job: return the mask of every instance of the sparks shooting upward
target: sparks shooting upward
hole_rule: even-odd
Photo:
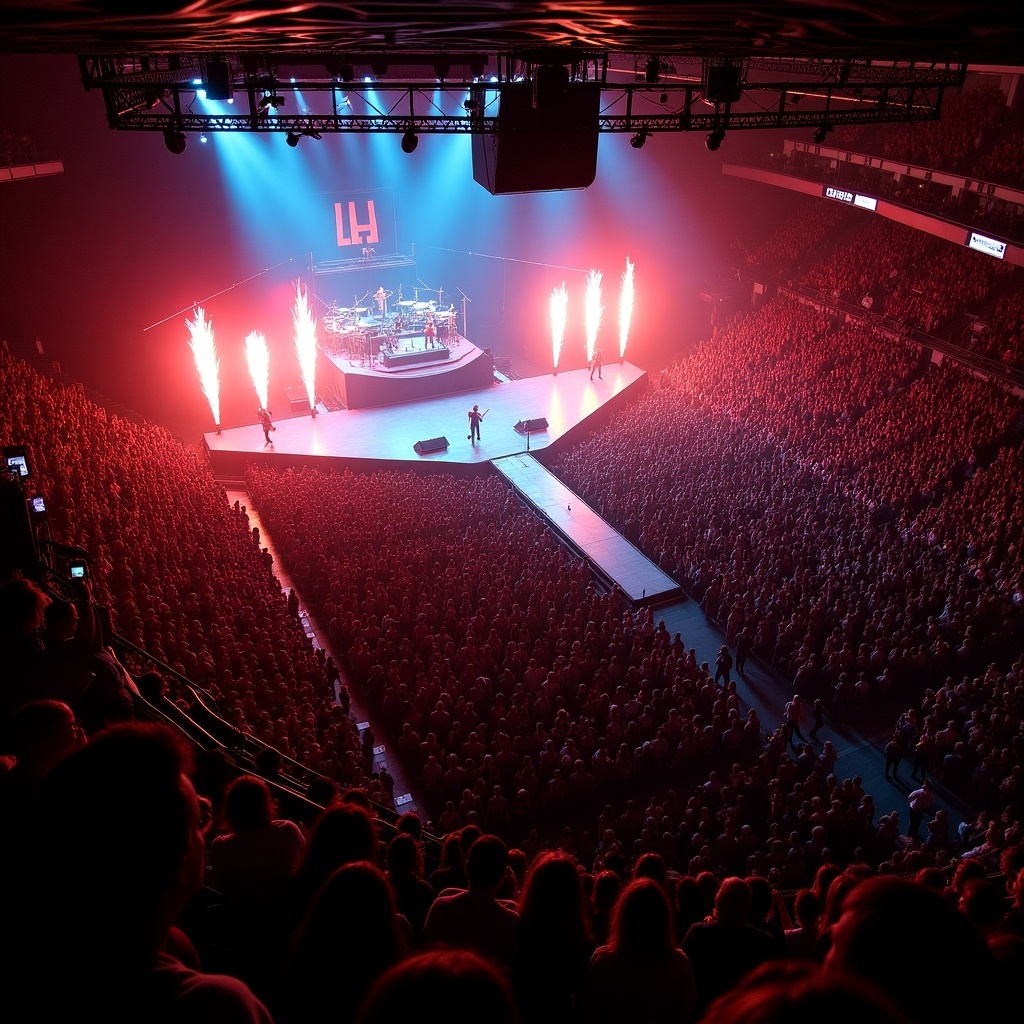
[[[192,339],[190,343],[202,390],[209,403],[214,422],[219,432],[220,426],[219,383],[219,360],[217,356],[211,319],[207,321],[205,311],[202,307],[195,307],[194,320],[185,320]]]
[[[564,280],[560,287],[554,289],[550,299],[550,315],[552,342],[553,368],[557,371],[566,326],[568,307],[568,296]]]
[[[312,414],[316,415],[315,388],[315,376],[317,349],[316,338],[316,320],[313,316],[309,306],[307,294],[301,283],[296,281],[296,300],[293,310],[293,320],[295,331],[295,341],[300,371]]]
[[[626,260],[626,267],[621,279],[619,313],[619,352],[620,360],[624,359],[633,308],[634,296],[634,265],[627,255]]]
[[[603,310],[601,303],[601,291],[602,271],[592,270],[588,272],[586,285],[585,304],[586,352],[588,365],[593,358]]]
[[[259,332],[254,331],[247,336],[245,345],[246,357],[249,371],[261,408],[267,408],[269,401],[269,352],[265,335]]]

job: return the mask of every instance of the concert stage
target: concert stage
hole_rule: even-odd
[[[647,384],[646,372],[628,362],[604,364],[603,379],[590,380],[590,371],[585,368],[511,381],[497,381],[490,370],[485,384],[455,394],[446,393],[395,404],[302,415],[276,421],[272,445],[265,445],[261,427],[255,423],[203,435],[213,471],[221,479],[239,479],[248,463],[260,462],[282,467],[314,465],[325,462],[361,469],[401,468],[488,469],[491,460],[528,451],[539,454],[574,433],[595,426],[597,420]],[[345,367],[349,385],[358,369],[360,380],[380,387],[408,377],[415,382],[438,375],[444,379],[447,366],[429,365],[416,369],[388,370]],[[485,414],[480,444],[472,445],[469,440],[468,412],[476,403]],[[546,420],[548,426],[522,433],[522,422]],[[452,355],[461,357],[470,344],[463,339]],[[420,443],[445,439],[438,449]],[[491,358],[472,346],[489,368]]]
[[[374,408],[488,387],[493,379],[493,357],[457,334],[445,342],[427,346],[424,334],[398,334],[391,346],[380,347],[384,338],[377,337],[351,344],[350,350],[332,348],[328,351],[321,350],[317,375],[326,389],[332,391],[347,410]]]

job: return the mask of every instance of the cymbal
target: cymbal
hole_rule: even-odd
[[[411,307],[417,304],[412,300],[400,300],[397,305],[405,307]]]
[[[365,313],[368,311],[368,307],[352,307],[350,311],[354,313],[359,314]]]

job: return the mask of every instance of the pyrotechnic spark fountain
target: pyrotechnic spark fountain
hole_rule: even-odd
[[[564,280],[560,287],[554,289],[550,299],[550,314],[552,341],[553,369],[557,372],[567,319],[568,305],[568,296]]]
[[[595,348],[603,310],[601,303],[601,290],[602,272],[597,270],[590,270],[587,276],[585,302],[586,352],[588,363],[592,360]]]
[[[296,300],[293,310],[293,319],[295,331],[295,341],[301,375],[306,391],[312,414],[316,415],[315,386],[315,377],[317,346],[316,341],[316,320],[313,316],[309,306],[307,294],[301,283],[296,281]]]
[[[194,320],[185,320],[192,339],[190,343],[202,390],[209,403],[214,421],[219,432],[220,426],[219,383],[219,361],[216,351],[212,321],[207,319],[203,307],[195,307]]]
[[[634,265],[627,255],[626,260],[626,267],[621,279],[619,313],[619,352],[620,360],[624,359],[631,319],[634,297]]]
[[[249,372],[260,403],[260,407],[264,409],[268,408],[269,394],[269,352],[265,335],[259,332],[254,331],[247,336],[245,346],[246,356]]]

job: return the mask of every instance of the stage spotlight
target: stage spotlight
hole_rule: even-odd
[[[448,76],[450,72],[450,63],[446,61],[438,61],[433,64],[433,70],[437,79],[443,82]]]
[[[352,64],[342,60],[336,57],[328,57],[325,61],[325,69],[332,78],[339,79],[345,82],[349,82],[353,80],[354,76],[354,69]]]
[[[204,144],[208,142],[208,135],[204,132],[199,135],[199,141]]]
[[[817,144],[822,144],[830,133],[833,131],[833,127],[829,123],[825,122],[814,131],[812,135],[813,142]]]
[[[265,111],[271,107],[276,111],[278,107],[284,103],[284,98],[278,95],[271,93],[267,93],[259,100],[258,107],[258,111]]]
[[[298,145],[300,138],[307,137],[318,140],[322,138],[321,134],[312,129],[303,129],[298,131],[292,130],[288,131],[286,138],[287,145],[294,148]]]
[[[630,142],[631,146],[636,149],[639,149],[643,147],[650,133],[646,130],[642,130],[631,137]]]
[[[661,92],[659,99],[659,103],[663,105],[668,102],[668,94],[665,92]]]
[[[164,129],[164,139],[167,149],[173,154],[178,155],[184,152],[187,144],[186,136],[181,132],[172,128]]]
[[[410,154],[415,151],[418,144],[418,136],[411,130],[404,132],[401,142],[401,147],[404,153]]]
[[[474,112],[478,110],[480,105],[478,100],[472,97],[466,99],[463,103],[464,109],[468,112]]]
[[[705,143],[707,150],[713,152],[718,150],[725,136],[725,129],[717,128],[706,135]]]

